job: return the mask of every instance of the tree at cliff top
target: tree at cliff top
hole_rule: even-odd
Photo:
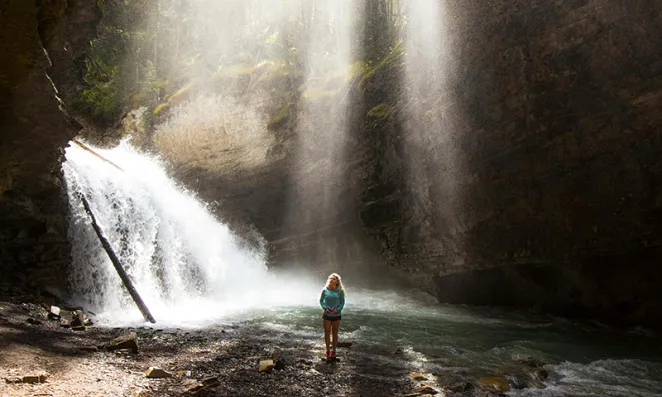
[[[218,73],[251,75],[258,65],[269,62],[288,76],[291,81],[289,89],[294,93],[299,88],[305,68],[305,57],[321,57],[336,50],[333,35],[329,34],[326,41],[316,40],[316,49],[307,44],[312,26],[327,25],[330,33],[337,28],[339,20],[354,12],[366,13],[364,25],[365,38],[356,37],[359,45],[353,44],[353,48],[363,53],[365,58],[377,60],[387,52],[395,37],[384,38],[382,33],[395,31],[385,25],[402,25],[401,0],[367,0],[363,9],[354,2],[345,2],[329,20],[322,16],[323,1],[283,0],[266,3],[258,0],[204,0],[196,2],[169,0],[106,0],[98,2],[104,17],[86,61],[85,84],[75,105],[77,110],[103,125],[113,124],[121,114],[132,108],[145,105],[153,109],[193,81],[211,81]],[[325,71],[306,70],[308,77]]]

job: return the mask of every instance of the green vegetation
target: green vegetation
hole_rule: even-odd
[[[268,130],[274,130],[281,127],[289,121],[291,109],[294,107],[295,103],[291,102],[281,108],[271,119],[267,125]]]
[[[85,62],[84,83],[74,104],[75,109],[102,125],[111,125],[132,108],[146,105],[153,117],[164,117],[174,105],[189,99],[198,92],[228,93],[229,87],[234,95],[247,95],[258,90],[273,104],[286,103],[268,122],[271,127],[288,118],[293,104],[301,100],[316,101],[341,96],[346,92],[338,87],[358,82],[360,89],[369,90],[374,78],[380,78],[385,70],[401,67],[403,50],[399,32],[406,22],[398,0],[366,0],[364,34],[354,38],[363,48],[364,59],[351,65],[349,72],[321,64],[312,68],[307,60],[311,58],[322,59],[339,50],[335,35],[320,35],[324,39],[308,49],[306,41],[321,24],[336,32],[343,18],[355,11],[351,3],[331,15],[316,3],[297,0],[274,0],[282,10],[298,10],[278,16],[273,13],[277,6],[265,6],[263,0],[218,0],[218,6],[177,0],[98,0],[98,6],[104,16]],[[371,118],[382,114],[371,110]]]
[[[371,118],[375,119],[378,121],[387,118],[390,114],[388,106],[385,104],[379,104],[371,109],[367,112],[367,116]]]
[[[403,65],[403,54],[404,56],[402,40],[397,40],[389,50],[388,54],[381,59],[374,67],[372,61],[370,61],[363,66],[362,73],[359,73],[362,77],[359,82],[359,88],[365,90],[377,73],[386,68],[393,68],[400,69]]]

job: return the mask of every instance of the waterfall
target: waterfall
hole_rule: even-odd
[[[209,209],[193,195],[168,177],[159,159],[142,154],[126,142],[113,149],[93,149],[123,169],[118,169],[79,147],[67,147],[63,170],[69,202],[69,236],[72,246],[71,289],[78,301],[97,312],[102,322],[121,324],[142,322],[142,317],[126,291],[91,226],[91,222],[78,196],[79,192],[85,195],[100,226],[158,323],[207,322],[238,310],[263,305],[265,291],[275,284],[273,275],[267,272],[263,250],[249,247],[232,234],[228,227],[214,218]],[[298,298],[290,292],[268,301],[270,305],[296,302]]]

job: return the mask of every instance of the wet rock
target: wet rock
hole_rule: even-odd
[[[274,367],[274,361],[272,360],[260,360],[259,365],[259,372],[267,372],[267,373],[272,371]]]
[[[161,378],[169,378],[174,376],[170,373],[158,367],[150,367],[146,372],[146,377],[148,378],[152,378],[156,379]]]
[[[543,362],[537,359],[530,355],[518,354],[514,354],[516,355],[511,356],[511,359],[517,362],[527,365],[531,367],[541,367],[545,364]]]
[[[353,342],[346,341],[344,342],[339,342],[337,343],[337,347],[342,348],[351,347],[353,344]]]
[[[522,389],[527,388],[527,384],[526,384],[525,380],[524,380],[517,376],[511,375],[507,375],[506,378],[510,386],[514,389],[518,390]]]
[[[409,378],[413,381],[425,381],[429,380],[429,377],[427,375],[420,373],[413,373],[409,375]]]
[[[278,370],[282,370],[285,369],[286,364],[285,363],[283,360],[276,360],[275,364],[274,365],[274,369]]]
[[[180,377],[191,377],[191,371],[189,370],[179,370],[181,371],[177,371],[177,375]]]
[[[35,325],[41,325],[42,323],[42,322],[33,318],[27,318],[26,322]]]
[[[528,388],[544,389],[547,387],[543,383],[535,379],[526,379],[525,382]]]
[[[125,349],[129,349],[132,353],[137,354],[138,352],[137,336],[136,332],[129,332],[112,340],[105,348],[110,351]]]
[[[510,387],[508,383],[504,378],[498,377],[484,377],[479,379],[479,383],[482,389],[489,391],[498,392],[505,392],[510,391]]]
[[[393,351],[393,354],[398,355],[402,355],[404,354],[402,350],[403,349],[398,348]]]
[[[536,368],[535,370],[531,371],[528,372],[529,376],[533,379],[541,382],[547,379],[549,375],[546,369],[542,368]]]
[[[456,382],[448,386],[447,389],[451,391],[459,393],[464,392],[470,391],[474,389],[474,385],[472,384],[473,383],[460,381],[461,382]]]
[[[63,318],[61,318],[60,321],[59,326],[63,328],[70,328],[71,326],[70,321],[67,320]]]

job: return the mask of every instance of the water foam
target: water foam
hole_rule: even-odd
[[[217,220],[203,203],[168,177],[159,159],[140,153],[126,141],[114,149],[93,149],[123,169],[118,169],[77,146],[68,147],[63,167],[70,206],[70,239],[72,243],[72,288],[81,302],[99,312],[99,318],[103,323],[116,325],[142,322],[142,317],[129,297],[90,225],[90,220],[81,203],[79,192],[85,195],[99,224],[142,297],[159,324],[207,323],[232,313],[256,307],[283,305],[309,300],[320,291],[304,280],[295,288],[283,288],[283,281],[268,273],[263,248],[249,248],[233,235],[227,226]]]

